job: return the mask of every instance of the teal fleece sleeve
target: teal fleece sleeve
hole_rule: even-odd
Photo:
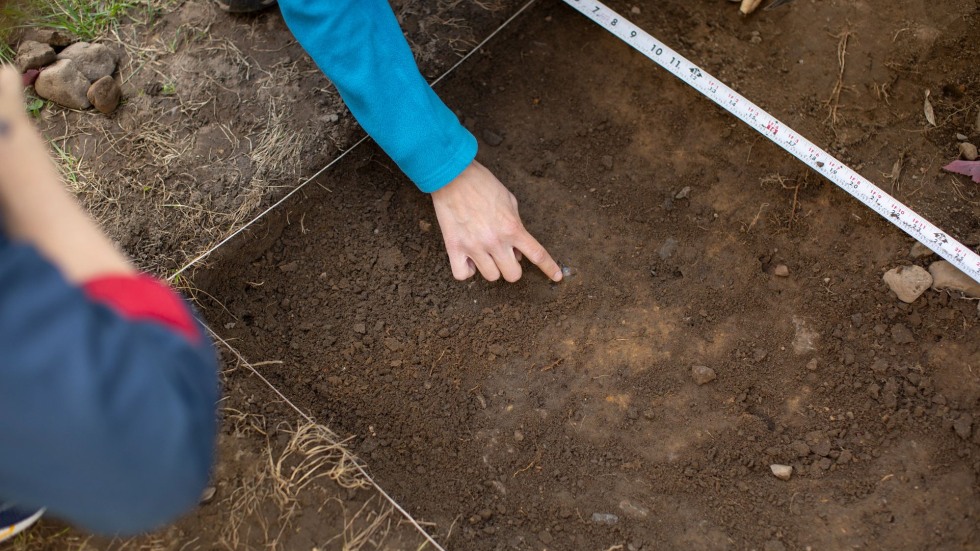
[[[387,0],[280,0],[279,4],[285,21],[296,38],[334,85],[359,123],[423,192],[433,192],[446,185],[464,170],[475,158],[478,143],[433,91],[418,70],[414,57]]]

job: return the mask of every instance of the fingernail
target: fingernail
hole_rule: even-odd
[[[552,276],[553,281],[558,282],[562,280],[563,278],[563,274],[561,270],[559,270]]]

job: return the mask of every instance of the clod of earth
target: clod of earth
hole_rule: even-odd
[[[980,298],[980,284],[971,278],[947,261],[943,260],[932,263],[929,267],[929,271],[933,278],[932,287],[937,290],[948,290],[959,291],[973,298]]]
[[[969,438],[972,432],[972,428],[973,418],[971,414],[967,413],[963,413],[953,424],[953,429],[959,437],[965,440]]]
[[[912,266],[902,266],[894,268],[885,273],[883,277],[884,281],[900,300],[907,303],[911,303],[918,299],[933,283],[933,276],[926,270],[919,266],[916,265]]]
[[[62,59],[49,66],[40,73],[35,83],[35,91],[40,97],[51,101],[68,108],[82,110],[92,106],[87,97],[87,93],[90,83],[88,79],[78,69],[74,62],[68,59]]]
[[[694,366],[692,369],[692,377],[699,386],[709,383],[717,379],[717,376],[714,370],[706,366]]]
[[[770,467],[772,474],[778,479],[786,481],[790,480],[793,471],[793,467],[791,466],[779,464],[771,464]]]

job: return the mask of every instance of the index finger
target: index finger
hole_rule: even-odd
[[[515,248],[521,252],[524,256],[534,264],[550,279],[555,282],[561,281],[563,276],[561,269],[542,245],[532,236],[525,230],[524,235],[518,239]]]

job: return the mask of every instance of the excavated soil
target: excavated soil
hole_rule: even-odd
[[[978,549],[980,446],[980,322],[977,302],[932,289],[912,304],[901,303],[881,280],[891,267],[935,260],[908,256],[913,240],[562,3],[542,0],[438,89],[482,142],[480,157],[518,196],[526,225],[573,274],[557,286],[529,269],[519,284],[453,281],[430,203],[373,144],[362,147],[228,248],[194,279],[208,322],[255,363],[283,393],[351,440],[379,483],[453,549]],[[886,3],[798,0],[787,7],[743,17],[726,1],[618,3],[614,7],[969,245],[980,243],[980,193],[975,183],[939,170],[957,155],[955,133],[978,137],[980,13],[972,0]],[[718,378],[700,386],[691,375],[696,365],[711,368]],[[840,72],[839,47],[847,35],[839,105],[831,99]],[[938,126],[926,125],[923,95],[928,88]],[[770,464],[793,466],[790,481],[774,478]],[[241,370],[228,378],[231,387],[244,381]]]

